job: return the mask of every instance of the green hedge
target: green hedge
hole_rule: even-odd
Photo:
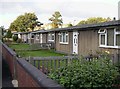
[[[48,76],[54,80],[56,80],[59,84],[63,85],[66,89],[78,89],[82,87],[112,87],[114,83],[115,85],[117,82],[116,83],[115,78],[119,75],[118,70],[118,68],[113,65],[110,59],[105,56],[105,57],[97,59],[92,59],[94,60],[88,61],[83,59],[79,59],[79,61],[77,61],[66,67],[61,68],[55,71],[56,72],[51,72]]]

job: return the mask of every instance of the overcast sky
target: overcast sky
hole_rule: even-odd
[[[72,24],[78,23],[78,21],[86,19],[90,17],[103,17],[107,18],[108,17],[112,18],[115,17],[118,19],[118,3],[120,0],[0,0],[0,26],[3,26],[3,24],[5,28],[8,28],[11,22],[13,22],[17,17],[18,16],[25,13],[26,12],[34,12],[37,16],[40,22],[47,23],[51,22],[48,20],[52,15],[55,11],[59,11],[61,13],[63,20],[64,23],[74,23]]]

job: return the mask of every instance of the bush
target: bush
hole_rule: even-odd
[[[18,36],[16,35],[13,36],[13,41],[17,42],[16,41],[18,40]]]
[[[17,40],[17,43],[21,43],[22,41],[19,37]]]
[[[114,66],[109,58],[105,57],[104,58],[94,59],[90,61],[84,60],[83,59],[79,59],[79,61],[77,61],[66,67],[61,68],[55,71],[56,72],[51,72],[48,76],[54,80],[56,80],[59,84],[63,85],[66,89],[78,89],[82,87],[110,87],[114,85],[112,84],[116,84],[115,78],[119,75],[118,70],[118,68]]]

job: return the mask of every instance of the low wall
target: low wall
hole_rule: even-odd
[[[57,84],[57,82],[52,80],[53,79],[48,78],[47,75],[44,74],[39,70],[35,67],[28,63],[27,61],[22,58],[18,58],[16,57],[16,53],[5,45],[4,43],[2,46],[3,56],[7,63],[8,63],[13,79],[14,79],[14,78],[18,80],[18,87],[35,87],[41,89],[47,89],[51,88],[64,89],[61,85]]]
[[[6,46],[8,45],[2,44],[2,55],[5,60],[9,66],[9,68],[13,78],[14,78],[14,59],[12,58],[16,57],[16,53],[11,49]]]

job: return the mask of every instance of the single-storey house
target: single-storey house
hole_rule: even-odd
[[[20,35],[21,35],[21,39],[23,43],[28,43],[29,35],[27,35],[31,32],[21,32]]]
[[[21,39],[23,43],[33,43],[33,38],[31,32],[14,32],[13,35],[17,35],[19,39]]]
[[[19,33],[22,35],[21,38],[25,42],[31,43],[27,41],[29,40],[27,39],[32,39],[33,37],[33,43],[54,43],[54,47],[57,52],[59,52],[66,53],[70,55],[70,54],[74,54],[78,55],[87,56],[92,54],[93,55],[97,55],[97,53],[102,52],[109,51],[110,54],[120,54],[120,20],[115,20],[117,21],[112,21],[95,24],[86,24],[78,26],[74,26],[65,28],[59,28],[48,30],[39,30],[31,32],[27,32]],[[29,35],[31,36],[28,36]]]
[[[34,36],[34,43],[47,43],[47,31],[43,29],[41,30],[37,30],[30,33]]]
[[[117,21],[113,21],[101,23],[95,24],[87,24],[78,26],[74,26],[65,28],[59,28],[52,30],[48,31],[55,34],[55,47],[56,51],[65,53],[70,54],[76,54],[86,56],[91,54],[95,55],[99,52],[108,51],[111,53],[109,54],[119,54],[120,48],[120,24],[119,20]]]
[[[19,39],[21,39],[21,34],[20,33],[22,32],[15,32],[14,31],[13,36],[15,35],[18,36]]]

